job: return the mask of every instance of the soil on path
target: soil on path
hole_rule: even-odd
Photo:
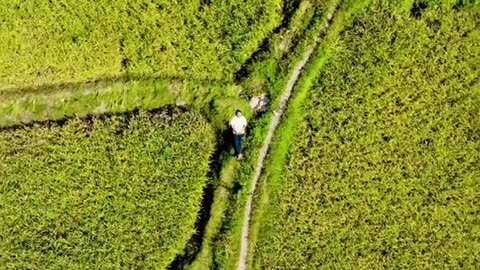
[[[279,108],[275,111],[274,116],[270,123],[269,130],[261,149],[256,166],[244,214],[241,238],[241,246],[238,270],[247,270],[247,265],[249,235],[250,221],[252,209],[253,196],[256,190],[257,184],[263,169],[264,161],[269,150],[275,131],[281,120],[281,118],[292,95],[293,90],[300,76],[303,69],[311,57],[319,39],[318,35],[311,46],[304,54],[303,58],[296,66],[281,97],[281,102]],[[320,33],[326,33],[329,27],[334,15],[338,8],[338,6],[334,6],[327,14],[327,19],[320,29]]]

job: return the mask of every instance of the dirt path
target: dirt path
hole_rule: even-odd
[[[319,38],[318,35],[311,46],[304,54],[302,59],[295,68],[281,97],[281,103],[270,123],[269,130],[261,149],[255,169],[255,171],[245,210],[242,228],[240,257],[239,258],[238,270],[246,270],[247,268],[248,247],[249,237],[250,221],[252,209],[253,196],[256,190],[257,184],[262,171],[265,159],[270,147],[275,131],[281,120],[281,118],[285,110],[290,97],[303,69],[311,57],[314,50],[318,42]],[[329,12],[326,20],[320,29],[320,33],[326,33],[329,27],[334,14],[337,10],[338,6],[334,6]]]

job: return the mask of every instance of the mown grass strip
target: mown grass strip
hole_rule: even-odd
[[[58,89],[26,95],[22,97],[5,94],[6,98],[0,101],[0,126],[12,126],[33,121],[54,120],[62,119],[73,115],[82,116],[93,114],[97,115],[105,113],[121,113],[140,108],[150,110],[168,106],[180,106],[194,108],[205,113],[216,128],[225,129],[224,124],[237,107],[241,108],[248,114],[248,103],[239,97],[244,92],[242,88],[233,84],[205,83],[193,80],[178,81],[159,79],[146,80],[121,82],[106,82],[95,84],[80,85],[62,91]]]
[[[194,261],[187,269],[195,270],[210,269],[213,263],[213,246],[216,238],[220,230],[228,205],[232,191],[234,187],[234,183],[235,175],[239,169],[240,164],[235,160],[230,158],[223,167],[219,177],[219,182],[214,194],[214,201],[211,208],[211,214],[203,236],[202,245],[200,252],[197,255]]]

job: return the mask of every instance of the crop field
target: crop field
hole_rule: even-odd
[[[238,170],[249,171],[260,145],[270,114],[254,116],[247,103],[252,95],[266,93],[273,99],[287,82],[290,67],[312,40],[325,0],[283,1],[279,0],[175,1],[151,0],[118,1],[62,0],[24,2],[0,0],[0,115],[0,216],[0,268],[13,269],[124,269],[192,269],[229,268],[231,264],[218,263],[217,246],[235,205],[241,205],[236,195],[250,176]],[[226,124],[238,107],[250,121],[251,134],[244,143],[248,160],[241,164],[230,157],[228,145],[218,134],[225,132]],[[131,114],[132,109],[153,110],[170,106],[178,106],[201,112],[177,116],[170,120],[156,119],[156,114]],[[222,156],[211,158],[215,145]],[[213,129],[219,141],[213,143]]]
[[[213,130],[203,117],[194,112],[175,111],[148,113],[144,112],[91,118],[73,118],[60,122],[50,122],[0,130],[0,269],[165,269],[183,249],[195,230],[194,226],[201,203],[214,144]]]
[[[302,108],[304,121],[297,124],[293,144],[288,154],[285,169],[281,171],[278,193],[271,196],[262,219],[253,254],[254,269],[475,269],[480,267],[480,20],[479,11],[460,4],[442,5],[433,2],[416,3],[407,11],[400,11],[382,1],[375,1],[367,11],[358,14],[351,25],[347,25],[329,49],[331,54]]]
[[[157,0],[131,0],[112,1],[74,0],[33,1],[11,0],[0,0],[0,18],[2,18],[0,35],[0,90],[34,87],[47,84],[75,82],[125,76],[149,77],[154,76],[208,80],[229,80],[274,28],[280,24],[282,19],[282,0],[247,0],[243,1],[225,0],[203,0],[181,1]]]
[[[0,0],[0,269],[237,269],[244,212],[260,151],[287,84],[306,51],[318,42],[316,55],[305,68],[274,139],[254,200],[247,265],[257,269],[480,269],[480,2],[473,0],[344,0],[121,0],[115,1],[97,0]],[[236,109],[241,109],[250,122],[245,144],[245,159],[239,162],[231,158],[226,124]],[[270,110],[260,115],[249,109],[248,99],[264,92],[270,100]],[[158,109],[177,105],[185,109]]]

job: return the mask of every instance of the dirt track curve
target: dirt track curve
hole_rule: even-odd
[[[272,143],[273,136],[290,99],[292,95],[294,87],[295,87],[303,69],[311,57],[318,43],[319,36],[318,34],[313,43],[305,53],[302,59],[296,66],[281,97],[281,103],[270,123],[269,130],[261,149],[255,169],[255,171],[245,210],[242,228],[240,257],[239,258],[238,270],[246,270],[247,268],[248,246],[250,222],[252,207],[253,196],[256,190],[257,184],[263,168],[264,161]],[[334,14],[337,10],[339,6],[334,6],[328,11],[327,19],[322,26],[319,33],[326,33],[334,16]]]

